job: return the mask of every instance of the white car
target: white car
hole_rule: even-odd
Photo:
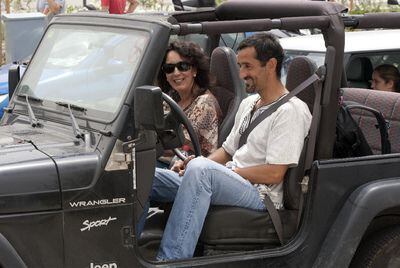
[[[366,88],[370,88],[370,82],[373,68],[381,64],[392,64],[399,68],[400,62],[400,30],[373,30],[371,31],[354,31],[345,33],[344,66],[348,85],[352,87]],[[283,71],[283,77],[285,77],[286,67],[292,58],[301,55],[312,58],[318,66],[324,64],[325,48],[322,34],[291,37],[279,39],[286,52],[286,58]]]

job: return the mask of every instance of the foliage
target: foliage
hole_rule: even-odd
[[[155,9],[156,6],[158,1],[156,0],[139,0],[140,5],[144,8],[151,9]]]
[[[388,5],[384,2],[377,2],[370,0],[364,0],[359,2],[353,9],[350,13],[351,14],[363,14],[367,13],[388,12],[399,12],[400,10],[400,6],[396,6]]]
[[[138,0],[139,2],[140,7],[145,10],[154,10],[163,11],[168,10],[168,8],[169,6],[165,4],[166,3],[162,0]]]

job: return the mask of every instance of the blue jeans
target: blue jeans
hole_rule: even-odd
[[[224,166],[208,159],[200,157],[190,161],[186,169],[184,176],[181,177],[176,173],[170,170],[162,169],[157,168],[150,197],[151,200],[162,202],[174,202],[163,236],[157,258],[159,260],[164,260],[188,258],[192,257],[206,217],[210,204],[215,205],[223,205],[243,207],[255,210],[264,211],[265,207],[263,202],[260,198],[257,190],[250,182]]]

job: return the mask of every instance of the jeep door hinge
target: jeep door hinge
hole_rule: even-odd
[[[115,153],[114,156],[114,161],[120,163],[125,163],[129,166],[132,162],[133,158],[132,160],[132,154],[130,153]]]
[[[123,246],[126,247],[133,247],[135,239],[135,237],[133,233],[133,228],[130,226],[124,226],[126,227],[122,227],[122,238]]]
[[[123,150],[123,152],[128,153],[132,152],[135,147],[139,144],[143,143],[144,141],[143,137],[144,138],[143,134],[139,134],[138,138],[129,140],[130,141],[125,142],[122,144]]]

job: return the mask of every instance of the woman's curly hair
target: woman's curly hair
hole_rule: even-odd
[[[210,73],[209,58],[205,55],[203,51],[199,45],[193,42],[187,41],[175,41],[170,44],[166,51],[162,64],[164,64],[167,56],[170,51],[175,51],[183,58],[190,63],[193,67],[197,69],[197,73],[194,79],[195,84],[198,86],[196,92],[192,92],[194,98],[201,95],[206,91],[209,86],[210,82]],[[176,101],[180,100],[179,94],[171,87],[166,78],[166,74],[160,69],[158,76],[158,85],[161,87],[162,91],[170,95]]]

